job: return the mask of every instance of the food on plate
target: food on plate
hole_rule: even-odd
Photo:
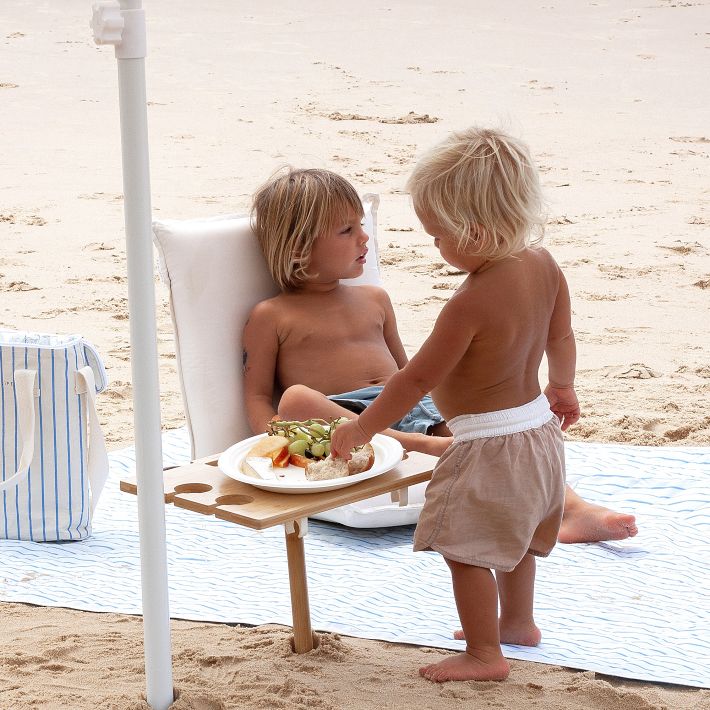
[[[289,440],[283,436],[276,435],[265,437],[259,440],[247,453],[247,458],[252,457],[256,458],[261,457],[265,457],[271,459],[273,466],[282,468],[288,465],[290,455],[288,450]]]
[[[307,480],[316,481],[340,478],[364,472],[373,467],[375,455],[372,445],[368,443],[352,452],[352,457],[349,461],[339,458],[333,458],[329,456],[321,460],[308,462],[305,467],[305,475]]]
[[[246,475],[255,478],[259,478],[265,480],[275,480],[277,477],[274,469],[273,462],[269,457],[260,457],[248,456],[243,460],[241,467],[242,472]]]
[[[373,466],[375,455],[371,443],[353,450],[351,460],[333,459],[330,455],[330,438],[332,430],[343,420],[337,419],[329,422],[321,419],[311,419],[303,421],[287,421],[275,419],[270,422],[268,435],[262,437],[249,449],[241,463],[241,470],[246,475],[267,480],[284,477],[285,471],[277,472],[290,464],[304,469],[307,481],[327,480],[344,477],[367,471]]]
[[[341,421],[345,421],[339,418],[331,421],[320,419],[310,419],[302,421],[289,421],[274,418],[269,424],[269,436],[266,438],[279,437],[288,441],[287,446],[290,464],[304,468],[308,462],[325,459],[330,454],[330,439],[332,430]]]

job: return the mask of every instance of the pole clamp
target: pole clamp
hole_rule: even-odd
[[[90,25],[93,33],[95,44],[100,45],[109,44],[114,46],[116,59],[122,59],[145,58],[147,51],[145,13],[143,9],[122,9],[120,3],[116,0],[102,0],[93,4],[92,9],[92,17]]]

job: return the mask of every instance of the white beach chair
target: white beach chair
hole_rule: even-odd
[[[252,435],[243,405],[241,332],[250,311],[257,302],[276,294],[278,290],[269,273],[259,246],[246,216],[228,215],[203,219],[154,221],[153,225],[154,239],[158,252],[161,277],[169,289],[177,362],[193,459],[220,453],[233,444]],[[355,527],[381,527],[415,523],[422,508],[424,484],[410,488],[407,505],[394,504],[388,496],[380,496],[320,514],[317,518]],[[365,215],[365,229],[371,239],[364,274],[351,283],[380,283],[376,227],[378,196],[367,193],[362,199]]]

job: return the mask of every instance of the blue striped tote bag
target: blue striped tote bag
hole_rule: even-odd
[[[95,406],[95,395],[107,386],[106,372],[100,357],[92,345],[78,335],[65,336],[13,331],[0,331],[0,378],[2,382],[2,397],[0,401],[0,442],[2,467],[0,485],[0,539],[29,540],[39,542],[81,540],[91,535],[91,517],[108,474],[108,457]]]

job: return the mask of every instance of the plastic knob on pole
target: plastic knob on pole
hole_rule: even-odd
[[[125,22],[119,4],[113,0],[104,0],[92,5],[92,17],[90,25],[93,32],[95,43],[99,45],[107,44],[120,45]]]

